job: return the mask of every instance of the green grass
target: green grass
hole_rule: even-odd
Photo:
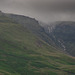
[[[66,55],[58,50],[49,45],[39,37],[38,37],[35,35],[29,30],[21,25],[14,22],[10,19],[6,17],[2,16],[4,17],[0,17],[1,22],[0,23],[0,75],[64,75],[62,74],[66,75],[71,74],[69,75],[75,74],[74,69],[75,71],[75,58],[71,57],[67,55]],[[72,72],[69,72],[70,71]]]

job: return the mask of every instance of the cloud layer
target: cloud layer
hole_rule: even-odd
[[[59,21],[75,21],[75,0],[0,0],[0,8],[2,11],[11,13],[22,14],[28,16],[33,17],[44,22],[48,22]]]

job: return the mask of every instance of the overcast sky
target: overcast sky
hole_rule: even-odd
[[[0,0],[0,10],[2,10],[4,12],[8,13],[12,13],[19,14],[32,17],[38,19],[39,20],[48,23],[46,22],[61,21],[75,21],[75,0]]]

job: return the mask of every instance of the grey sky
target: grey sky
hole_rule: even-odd
[[[59,21],[75,21],[75,0],[0,0],[0,10],[2,10],[4,12],[20,14],[28,16],[35,18],[44,22],[48,22]]]

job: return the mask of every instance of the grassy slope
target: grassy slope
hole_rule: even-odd
[[[28,29],[34,34],[39,37],[43,40],[49,44],[53,46],[54,45],[55,47],[55,45],[49,36],[49,34],[48,36],[46,32],[45,34],[45,31],[43,27],[41,27],[37,20],[36,20],[33,18],[27,17],[22,15],[10,14],[6,14],[4,15],[10,18],[14,20],[12,21],[16,21],[17,23],[22,25]]]
[[[1,17],[0,15],[0,75],[67,75],[71,74],[69,75],[75,74],[74,69],[75,71],[75,59],[72,57],[70,57],[62,53],[55,49],[50,46],[45,42],[38,37],[37,37],[24,27],[23,26],[16,23],[12,21],[8,18],[3,16]]]

